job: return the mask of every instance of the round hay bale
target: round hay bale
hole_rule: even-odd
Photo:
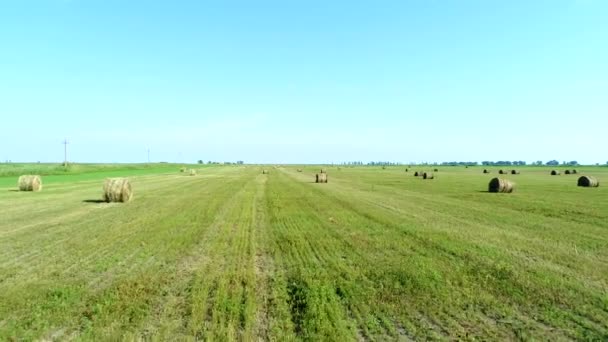
[[[589,176],[581,176],[578,180],[577,185],[583,187],[599,187],[599,182],[595,177]]]
[[[185,167],[181,167],[180,169],[180,173],[181,172],[183,173],[187,171],[187,168]]]
[[[189,174],[191,176],[196,176],[197,173],[195,169],[190,169]]]
[[[266,169],[262,170],[262,174],[268,174],[268,170],[264,170]]]
[[[438,169],[436,168],[435,167],[434,172],[438,172]]]
[[[316,183],[327,183],[328,179],[327,178],[327,174],[325,173],[318,173],[320,174],[316,174]]]
[[[42,190],[42,184],[41,177],[37,175],[23,175],[19,177],[18,182],[18,187],[20,191],[32,191],[36,192]]]
[[[512,193],[515,187],[515,184],[505,179],[495,178],[494,178],[490,181],[488,191],[494,193]]]
[[[322,174],[326,173],[326,170],[325,169],[321,169],[320,172]]]
[[[507,172],[503,170],[499,170],[499,174],[507,174]]]
[[[301,169],[297,169],[297,172],[302,172],[304,170]]]
[[[434,179],[434,177],[433,173],[427,172],[429,173],[425,172],[423,175],[423,179]]]
[[[560,175],[560,172],[557,170],[552,170],[551,173],[552,176],[559,175]],[[567,171],[566,169],[566,173],[569,173],[568,169]]]
[[[417,171],[414,173],[415,178],[416,177],[417,177],[421,175],[421,173]]]
[[[386,170],[386,166],[382,166],[383,171],[385,168]]]
[[[105,180],[103,188],[103,200],[106,202],[128,202],[133,198],[133,193],[131,185],[128,179],[124,178],[109,178]]]
[[[567,175],[571,174],[571,171],[569,170],[565,170],[564,174],[565,173]]]
[[[485,169],[483,171],[484,174],[488,174],[491,172],[489,170]]]
[[[513,175],[517,175],[520,174],[520,171],[516,170],[511,170],[511,174]]]
[[[409,172],[407,168],[406,167],[405,172]]]
[[[576,169],[574,169],[570,172],[572,172],[572,174],[577,174],[578,173]]]

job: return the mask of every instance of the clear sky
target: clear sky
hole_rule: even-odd
[[[193,162],[199,160],[287,163],[314,163],[379,160],[409,162],[506,160],[604,162],[608,161],[608,0],[476,0],[319,1],[309,0],[246,1],[0,0],[0,160],[56,162],[63,160],[62,138],[70,140],[68,159],[78,162],[145,162],[149,148],[152,161]]]

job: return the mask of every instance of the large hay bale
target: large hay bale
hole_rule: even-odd
[[[34,191],[34,192],[42,190],[42,184],[41,177],[37,175],[23,175],[19,177],[18,182],[18,186],[20,191]]]
[[[581,176],[578,180],[577,184],[578,186],[587,187],[599,187],[599,182],[595,177],[589,176]]]
[[[103,188],[103,200],[107,202],[128,202],[132,199],[133,193],[131,185],[128,179],[124,178],[109,178],[105,180]]]
[[[516,170],[511,170],[511,174],[513,175],[517,175],[520,174],[520,171]]]
[[[499,170],[499,174],[507,174],[507,172],[503,170]]]
[[[567,175],[571,174],[571,171],[569,170],[565,170],[564,174],[565,173]]]
[[[423,179],[434,179],[434,177],[433,173],[427,172],[426,171],[423,175]]]
[[[491,172],[489,170],[485,169],[483,171],[484,174],[488,174]]]
[[[505,179],[495,178],[493,178],[490,182],[488,191],[491,192],[496,193],[500,192],[501,193],[512,193],[515,187],[515,184]]]
[[[196,176],[197,173],[195,169],[190,169],[189,174],[191,176]]]
[[[316,174],[316,183],[327,183],[328,181],[327,174],[325,173],[318,173],[320,174]]]
[[[557,170],[552,170],[551,173],[552,176],[559,175],[560,175],[560,172]],[[569,170],[566,170],[567,175],[569,172]]]

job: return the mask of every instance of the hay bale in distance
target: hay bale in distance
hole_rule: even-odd
[[[571,174],[571,171],[569,170],[565,170],[564,174],[565,173],[567,175]]]
[[[32,191],[36,192],[42,190],[42,184],[41,177],[37,175],[23,175],[19,177],[18,182],[18,187],[20,191]]]
[[[572,172],[572,174],[577,174],[578,173],[576,169],[574,169],[570,172]]]
[[[190,169],[189,174],[191,176],[196,176],[197,173],[195,169]]]
[[[483,171],[484,174],[488,174],[491,172],[489,170],[485,169]]]
[[[589,176],[581,176],[578,180],[577,185],[583,187],[599,187],[599,182],[595,177]]]
[[[266,169],[262,170],[262,174],[268,174],[268,170],[264,170]]]
[[[557,170],[552,170],[551,173],[552,176],[559,175],[560,175],[560,172]],[[567,175],[569,172],[569,170],[566,170]]]
[[[187,168],[185,167],[181,167],[180,169],[180,173],[181,172],[183,173],[187,171]]]
[[[520,174],[520,171],[516,170],[511,170],[511,174],[513,175],[517,175]]]
[[[434,179],[434,177],[433,173],[428,172],[424,172],[423,177],[423,179]]]
[[[499,170],[499,174],[507,174],[507,172],[503,170]]]
[[[320,174],[316,174],[316,183],[327,183],[328,181],[327,174],[325,173],[318,173]]]
[[[414,174],[415,177],[421,176],[423,174],[420,172],[416,171]]]
[[[512,193],[515,187],[515,184],[505,179],[495,178],[494,178],[490,181],[488,191],[494,193]]]
[[[435,167],[434,172],[438,172],[438,169],[436,168]]]
[[[128,202],[132,199],[133,195],[131,184],[127,178],[109,178],[105,180],[103,188],[103,200],[106,202]]]
[[[302,172],[304,170],[301,169],[297,169],[297,172]]]

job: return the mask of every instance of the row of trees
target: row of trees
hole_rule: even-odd
[[[239,161],[241,160],[234,162],[222,162],[208,161],[207,164],[212,165],[220,165],[218,164],[230,165],[234,164],[235,165],[243,165],[244,163],[244,161]],[[200,164],[204,164],[204,161],[202,160],[198,160],[197,163]]]

